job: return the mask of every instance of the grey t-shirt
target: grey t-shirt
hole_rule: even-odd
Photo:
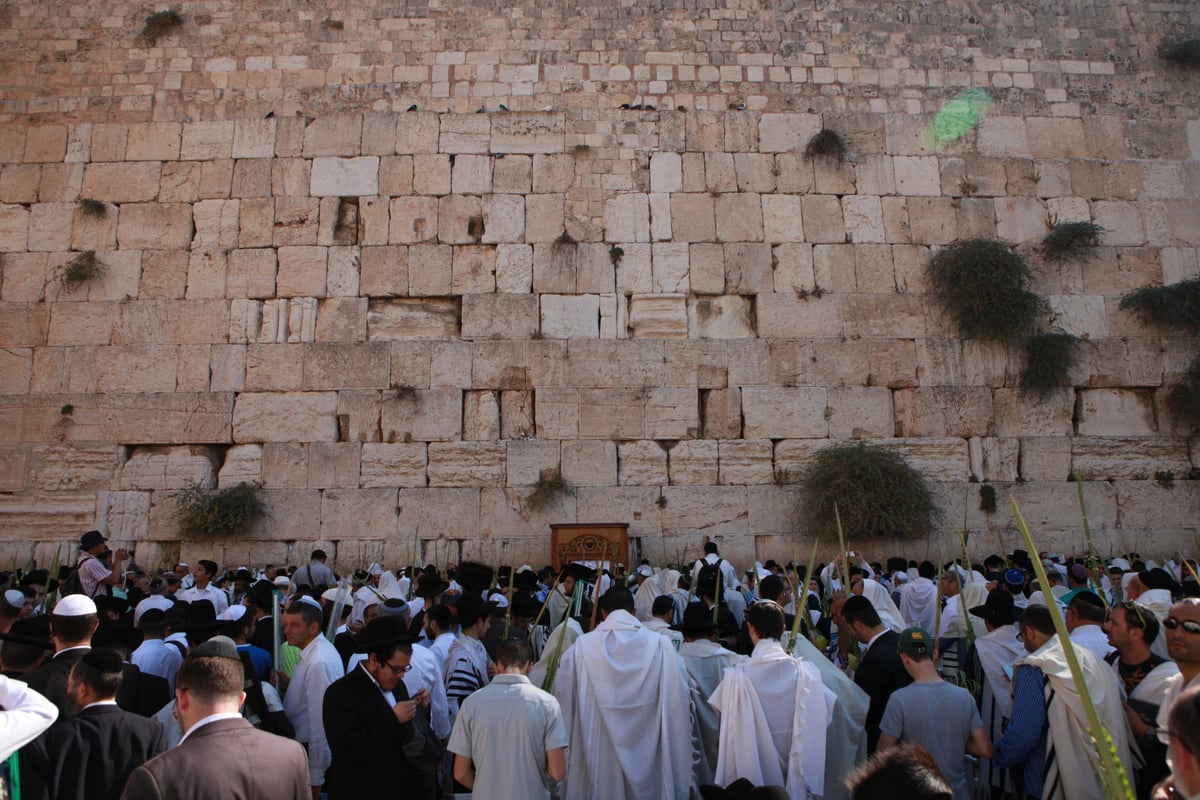
[[[933,683],[914,683],[895,691],[890,697],[880,724],[881,731],[908,743],[920,744],[928,750],[954,791],[956,800],[969,800],[971,796],[965,759],[967,742],[972,732],[983,725],[973,697],[966,689],[941,681]]]

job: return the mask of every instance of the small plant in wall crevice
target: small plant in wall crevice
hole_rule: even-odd
[[[102,201],[91,198],[83,198],[78,201],[78,206],[81,216],[86,218],[97,219],[104,218],[107,214],[107,205]]]
[[[820,157],[836,160],[844,159],[846,151],[846,143],[841,134],[834,130],[827,128],[823,128],[812,136],[805,149],[805,157],[810,160]]]
[[[186,532],[229,536],[241,534],[255,521],[265,515],[266,509],[258,495],[259,487],[243,482],[235,486],[219,490],[207,489],[196,483],[172,494],[179,516],[180,523]]]
[[[532,493],[524,499],[524,505],[527,511],[539,511],[548,507],[559,497],[573,492],[573,488],[563,476],[559,469],[545,469],[540,471],[538,481],[534,484]]]
[[[955,242],[936,253],[928,263],[927,276],[932,296],[954,321],[963,337],[1010,340],[1024,339],[1034,332],[1039,317],[1047,308],[1045,300],[1029,288],[1033,276],[1023,258],[1008,245],[1000,240],[981,238]]]
[[[1026,344],[1026,353],[1025,364],[1020,376],[1020,387],[1023,392],[1031,392],[1043,397],[1056,388],[1069,385],[1069,372],[1078,363],[1079,353],[1079,339],[1068,333],[1059,331],[1047,333],[1040,333],[1030,337]]]
[[[89,250],[77,254],[70,260],[58,268],[56,274],[56,280],[63,292],[71,292],[88,282],[99,277],[103,274],[105,267],[97,258],[94,251]]]
[[[1050,233],[1043,239],[1040,250],[1046,260],[1053,263],[1062,263],[1073,260],[1078,261],[1086,261],[1092,257],[1094,248],[1099,245],[1099,236],[1105,231],[1103,227],[1089,221],[1073,221],[1069,222],[1053,222]]]
[[[139,37],[146,43],[152,46],[156,45],[160,39],[176,32],[183,24],[183,18],[179,13],[170,9],[154,12],[145,18],[144,26]]]
[[[1172,39],[1164,40],[1157,48],[1156,55],[1161,59],[1187,67],[1195,68],[1200,67],[1200,39],[1192,38],[1188,39]]]

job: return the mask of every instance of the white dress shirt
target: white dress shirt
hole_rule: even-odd
[[[218,616],[227,609],[229,604],[227,594],[210,582],[204,589],[194,587],[179,591],[176,596],[178,600],[191,603],[202,599],[211,601]]]
[[[322,715],[324,693],[329,685],[344,675],[340,654],[323,635],[318,634],[302,651],[284,696],[284,709],[295,730],[295,739],[307,745],[311,786],[321,786],[324,782],[324,774],[331,762],[331,754],[326,738]]]
[[[130,661],[142,671],[164,678],[168,681],[171,697],[174,693],[174,687],[176,674],[183,660],[183,656],[178,647],[167,643],[162,639],[145,639],[131,655]]]

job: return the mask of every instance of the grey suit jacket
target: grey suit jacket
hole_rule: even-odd
[[[256,729],[242,718],[217,720],[197,730],[180,745],[152,759],[132,773],[120,800],[279,800],[311,800],[306,753],[299,743]]]

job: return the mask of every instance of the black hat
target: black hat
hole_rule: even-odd
[[[988,592],[985,604],[969,608],[969,613],[986,621],[997,627],[1014,623],[1017,618],[1014,599],[1011,593],[1006,590],[998,588]]]
[[[431,598],[446,591],[449,587],[449,583],[445,581],[435,572],[425,572],[418,579],[414,595],[425,598]]]
[[[1174,580],[1167,571],[1161,568],[1149,569],[1138,573],[1138,579],[1148,590],[1163,589],[1170,591],[1173,595],[1178,594],[1182,588]]]
[[[413,643],[416,639],[409,634],[409,628],[401,617],[393,615],[384,615],[371,620],[365,627],[362,648],[365,652],[397,645]]]
[[[217,618],[214,605],[210,600],[200,599],[187,604],[184,630],[190,632],[215,631],[217,627]]]
[[[81,536],[79,550],[90,550],[98,545],[106,542],[107,540],[99,530],[90,530]]]
[[[585,581],[590,583],[595,582],[597,575],[596,571],[578,562],[572,562],[565,565],[562,570],[563,577],[571,577],[577,580]]]
[[[524,570],[516,573],[513,582],[514,588],[519,591],[534,591],[537,586],[537,577],[535,573],[529,570]]]
[[[119,616],[123,616],[129,608],[127,599],[119,597],[107,595],[99,595],[95,600],[98,611],[102,613],[108,611],[114,612]]]
[[[698,602],[688,604],[685,610],[681,624],[671,628],[689,636],[706,636],[718,627],[714,620],[712,610],[705,607],[703,603]]]
[[[517,593],[512,599],[510,603],[512,616],[523,618],[531,618],[537,615],[540,608],[540,603],[535,599],[527,594],[521,593]]]
[[[496,572],[496,585],[502,587],[507,587],[511,576],[512,576],[515,582],[515,576],[513,576],[513,567],[506,565],[501,565]]]
[[[271,609],[273,601],[273,594],[275,587],[272,582],[264,579],[260,579],[251,585],[247,591],[247,595],[255,605],[265,609]]]
[[[466,593],[457,601],[458,621],[464,627],[475,624],[479,619],[488,617],[496,607],[496,603],[484,600],[478,594]]]
[[[50,617],[44,614],[14,621],[7,633],[0,633],[0,641],[8,641],[18,644],[50,650],[55,649],[51,640]]]
[[[253,580],[253,573],[248,568],[240,567],[234,572],[234,580],[247,580],[245,581]]]
[[[466,561],[459,564],[455,576],[456,581],[463,587],[464,593],[474,592],[480,593],[491,588],[495,572],[492,568],[480,563]]]

